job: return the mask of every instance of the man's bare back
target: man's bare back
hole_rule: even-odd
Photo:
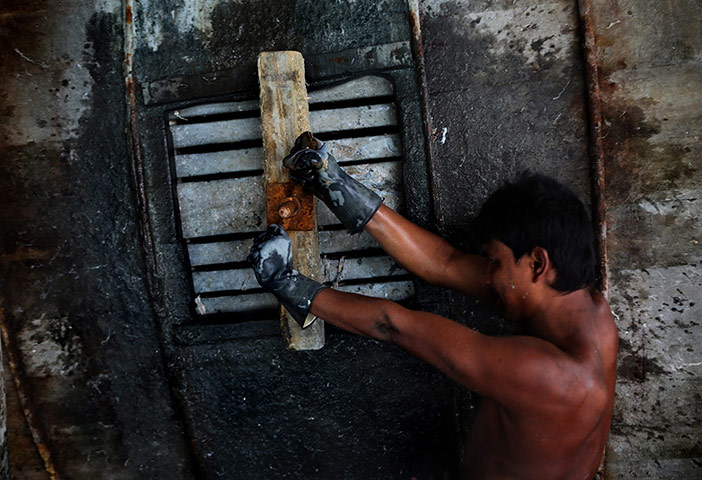
[[[615,384],[618,337],[609,307],[601,294],[594,292],[595,279],[591,224],[583,204],[569,189],[547,177],[532,175],[501,188],[488,199],[474,222],[484,249],[484,255],[464,253],[436,235],[420,227],[383,205],[381,198],[344,173],[325,146],[308,133],[301,135],[285,162],[293,178],[321,198],[352,234],[364,229],[405,269],[430,284],[453,289],[497,306],[506,320],[520,324],[523,335],[499,337],[485,336],[465,326],[432,313],[411,310],[391,301],[332,290],[292,270],[289,237],[276,225],[255,242],[250,259],[259,282],[275,294],[300,324],[309,312],[348,331],[392,343],[431,364],[483,398],[472,432],[464,464],[465,477],[475,479],[526,478],[590,479],[595,475],[609,431]]]
[[[573,368],[583,370],[591,379],[593,387],[587,398],[565,398],[555,406],[544,397],[544,412],[532,412],[506,408],[490,398],[483,398],[471,430],[463,470],[465,479],[535,478],[592,479],[599,465],[609,432],[616,374],[617,332],[607,304],[601,294],[592,294],[593,315],[582,322],[592,326],[585,340],[579,334],[577,344],[564,348],[564,361],[573,363]]]

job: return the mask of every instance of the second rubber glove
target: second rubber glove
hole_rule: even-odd
[[[322,284],[311,279],[301,274],[292,267],[292,242],[282,227],[274,223],[255,240],[248,259],[253,268],[256,278],[261,285],[273,293],[296,321],[304,328],[307,315],[311,306],[312,302],[320,291],[325,288]]]

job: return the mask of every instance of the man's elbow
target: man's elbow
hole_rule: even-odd
[[[396,303],[389,301],[383,301],[382,305],[376,314],[373,319],[371,336],[379,340],[391,343],[396,343],[402,332],[399,326],[398,319],[403,309]]]

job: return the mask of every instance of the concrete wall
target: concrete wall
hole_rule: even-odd
[[[681,0],[672,2],[618,0],[593,2],[603,93],[607,217],[611,305],[617,319],[621,339],[616,402],[606,468],[611,478],[700,478],[702,474],[702,321],[702,141],[702,5],[697,0]]]
[[[702,6],[694,0],[669,2],[617,0],[593,2],[603,104],[610,298],[620,331],[619,382],[607,466],[609,478],[697,478],[700,474],[701,337],[702,177],[701,169],[702,95]],[[586,111],[577,1],[459,1],[423,0],[420,5],[426,59],[430,114],[434,133],[432,169],[441,230],[456,244],[467,244],[469,220],[494,186],[526,167],[548,173],[572,185],[587,202],[590,184],[587,155]],[[501,333],[506,327],[491,315],[461,296],[448,294],[446,315],[486,332]]]
[[[53,467],[68,478],[181,478],[225,476],[235,470],[242,479],[323,474],[355,471],[344,478],[451,477],[455,474],[454,430],[466,432],[472,404],[468,391],[447,384],[434,371],[393,348],[336,333],[321,354],[291,354],[273,337],[248,343],[213,343],[169,348],[157,319],[167,318],[149,295],[128,139],[124,62],[125,3],[117,0],[9,1],[0,6],[1,63],[0,184],[0,305],[15,350],[13,366],[5,362],[10,457],[13,479],[46,479]],[[697,1],[594,1],[604,100],[610,296],[622,337],[617,401],[607,465],[610,478],[694,478],[700,474],[700,348],[702,176],[700,172],[702,8]],[[432,170],[437,228],[457,245],[469,246],[467,224],[486,195],[503,180],[526,167],[547,172],[572,185],[585,199],[589,194],[586,100],[575,0],[425,0],[420,2],[434,155]],[[190,82],[201,74],[250,67],[259,50],[295,47],[312,54],[408,39],[404,2],[204,1],[185,4],[174,2],[135,2],[131,18],[137,34],[134,62],[139,86],[176,76]],[[490,334],[508,331],[494,314],[457,295],[437,293],[436,310]],[[146,162],[165,161],[160,112],[137,95]],[[161,263],[183,262],[171,217],[155,225]],[[166,166],[150,177],[151,187],[170,189]],[[171,207],[166,197],[150,206],[165,212]],[[11,379],[21,376],[20,391]],[[35,413],[27,421],[23,409]]]
[[[0,278],[0,309],[13,351],[13,367],[6,378],[10,432],[10,461],[14,478],[43,478],[55,470],[65,478],[107,477],[112,478],[180,478],[188,472],[188,450],[170,396],[151,307],[145,286],[125,133],[126,117],[123,60],[124,3],[117,1],[74,1],[3,2],[0,11],[0,60],[2,64],[0,146],[2,161],[0,179]],[[16,391],[12,378],[21,378],[20,391]]]

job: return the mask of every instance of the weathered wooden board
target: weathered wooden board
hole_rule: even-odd
[[[290,181],[281,161],[289,151],[297,137],[302,133],[310,130],[310,124],[302,54],[298,52],[264,52],[259,54],[258,65],[260,88],[261,118],[264,158],[264,186]],[[293,265],[301,273],[313,279],[320,279],[320,258],[315,221],[313,230],[301,231],[287,231],[292,243]],[[281,307],[281,325],[289,348],[297,350],[320,349],[324,344],[324,324],[309,314],[303,330]],[[314,203],[311,214],[314,216]]]

